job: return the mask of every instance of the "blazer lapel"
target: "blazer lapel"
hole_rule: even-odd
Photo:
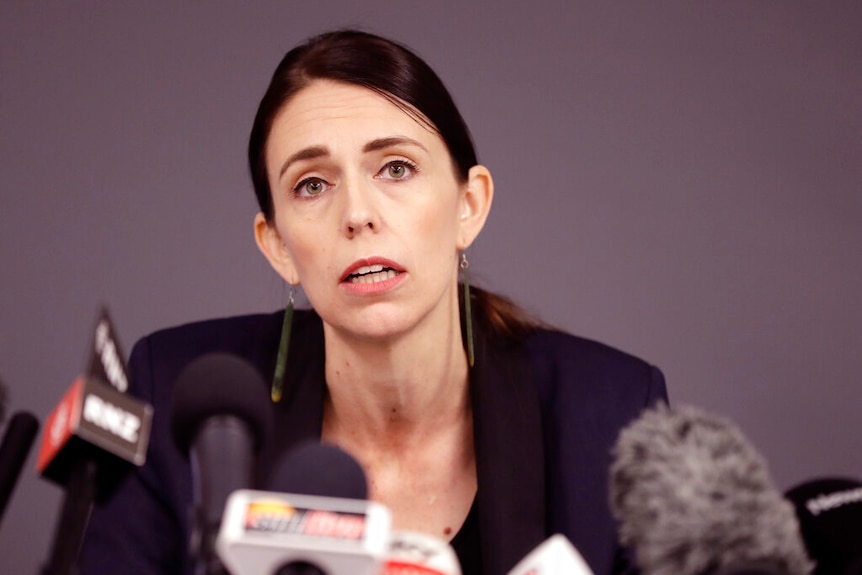
[[[276,488],[269,482],[284,458],[293,448],[306,441],[319,441],[321,436],[324,402],[326,395],[324,364],[324,347],[322,322],[314,312],[297,312],[294,316],[293,335],[291,339],[285,376],[284,395],[278,404],[273,405],[274,430],[257,459],[256,477],[258,486],[262,488]],[[276,338],[270,345],[272,349],[268,373],[270,379],[274,372],[278,343]]]
[[[486,575],[503,575],[546,537],[544,454],[540,405],[537,388],[532,379],[531,370],[524,346],[478,337],[475,366],[471,371],[471,398],[473,410],[478,487],[477,499],[483,570]]]

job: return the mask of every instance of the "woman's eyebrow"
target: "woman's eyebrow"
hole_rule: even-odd
[[[410,138],[402,136],[396,136],[392,137],[388,137],[375,139],[367,143],[363,148],[363,152],[366,153],[381,150],[390,147],[402,145],[406,145],[418,147],[427,153],[428,151],[426,147],[419,142]]]
[[[428,152],[427,148],[419,142],[413,139],[401,136],[388,137],[375,139],[365,144],[362,151],[365,153],[376,151],[395,146],[404,145],[414,146]],[[312,146],[301,150],[289,156],[282,165],[278,175],[280,179],[290,166],[296,162],[328,156],[330,151],[324,146]]]
[[[288,157],[281,167],[279,174],[280,179],[283,175],[292,164],[299,161],[312,159],[320,157],[328,156],[329,152],[327,148],[323,146],[313,146],[301,150]]]

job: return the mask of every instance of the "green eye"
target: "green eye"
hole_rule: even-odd
[[[377,177],[388,180],[402,180],[407,179],[414,175],[418,170],[417,166],[405,160],[395,160],[388,163],[382,168]]]
[[[323,189],[322,182],[317,180],[309,182],[305,185],[305,190],[308,194],[313,195],[320,193]]]
[[[306,197],[314,196],[318,195],[327,189],[327,185],[326,182],[318,178],[307,178],[298,183],[293,190],[297,196]]]

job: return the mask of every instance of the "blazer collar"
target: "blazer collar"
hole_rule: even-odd
[[[503,575],[546,537],[545,504],[545,468],[540,404],[537,388],[533,381],[525,346],[481,336],[476,341],[476,363],[470,374],[478,484],[478,508],[483,572],[488,575]]]

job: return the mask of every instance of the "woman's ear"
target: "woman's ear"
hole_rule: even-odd
[[[490,172],[485,166],[477,165],[470,168],[467,181],[461,201],[459,220],[459,240],[458,249],[463,250],[470,246],[483,228],[492,204],[494,187]]]
[[[286,281],[292,285],[298,285],[299,279],[293,261],[276,227],[268,222],[262,212],[258,213],[254,220],[254,235],[258,247],[275,271]]]

